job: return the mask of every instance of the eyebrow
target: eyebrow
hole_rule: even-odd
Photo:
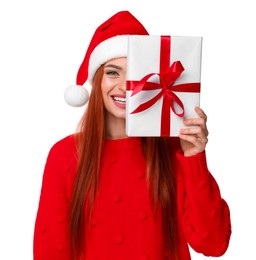
[[[122,70],[122,67],[112,64],[107,64],[109,65],[104,66],[104,68],[113,68],[117,69]]]

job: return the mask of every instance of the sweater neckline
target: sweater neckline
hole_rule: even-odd
[[[116,140],[110,139],[105,139],[103,144],[105,149],[117,150],[124,149],[128,149],[136,147],[141,146],[141,137],[127,137],[129,138],[115,139]]]

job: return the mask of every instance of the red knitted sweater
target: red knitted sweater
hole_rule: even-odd
[[[145,175],[146,165],[142,152],[141,138],[128,138],[119,140],[108,140],[104,142],[102,168],[98,194],[95,203],[91,222],[86,224],[86,253],[85,260],[166,260],[163,254],[163,245],[161,229],[161,213],[153,214],[151,204],[149,199]],[[190,260],[188,244],[196,251],[207,256],[221,256],[227,249],[231,233],[230,215],[228,205],[221,197],[218,185],[208,170],[204,152],[192,157],[184,157],[180,148],[178,139],[172,137],[170,155],[172,159],[172,168],[176,171],[177,181],[178,222],[179,234],[178,252],[180,260]],[[76,148],[73,136],[68,136],[54,145],[50,151],[45,168],[39,205],[35,226],[34,239],[34,260],[71,260],[67,228],[67,213],[70,201],[77,160]]]

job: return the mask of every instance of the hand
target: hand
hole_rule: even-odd
[[[192,156],[197,154],[205,150],[206,145],[208,141],[208,137],[207,139],[208,133],[207,127],[206,125],[207,117],[203,110],[199,107],[195,107],[195,110],[199,117],[200,118],[193,118],[185,119],[184,121],[184,125],[187,126],[192,126],[194,127],[180,129],[180,133],[179,135],[181,147],[185,156]]]

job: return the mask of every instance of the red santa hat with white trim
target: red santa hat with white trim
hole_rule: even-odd
[[[128,47],[128,35],[148,35],[148,33],[142,24],[128,11],[121,11],[111,17],[97,28],[92,38],[83,61],[78,71],[76,81],[76,85],[70,86],[65,90],[64,97],[66,102],[71,106],[78,107],[85,105],[89,98],[88,90],[83,86],[87,80],[91,84],[94,76],[99,67],[106,62],[114,58],[127,57]]]

